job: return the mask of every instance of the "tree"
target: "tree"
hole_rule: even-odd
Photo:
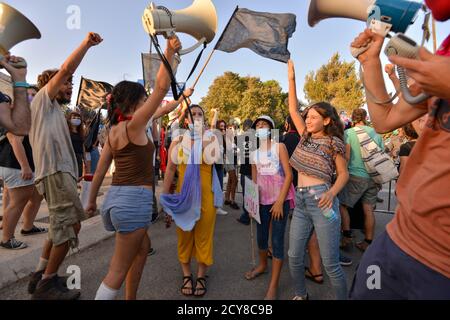
[[[323,101],[329,102],[340,111],[345,111],[351,114],[354,109],[362,107],[365,101],[364,96],[363,86],[356,73],[354,61],[350,63],[340,60],[340,56],[337,52],[332,57],[328,63],[319,68],[318,72],[311,72],[306,76],[304,88],[305,96],[309,103],[313,103]]]
[[[219,118],[228,121],[233,118],[240,118],[242,121],[246,119],[253,119],[264,114],[272,117],[279,128],[284,122],[285,118],[288,114],[288,109],[285,101],[287,94],[282,92],[282,88],[278,82],[274,80],[263,82],[258,77],[240,77],[237,73],[226,72],[221,76],[216,78],[210,87],[207,96],[202,99],[200,105],[209,111],[213,108],[220,110]]]

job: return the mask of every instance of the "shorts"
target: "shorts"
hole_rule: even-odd
[[[101,214],[104,224],[106,230],[111,232],[130,233],[140,229],[148,229],[151,223],[153,210],[153,192],[146,188],[139,186],[111,186],[106,197],[101,210]]]
[[[34,175],[33,173],[33,178],[29,180],[23,180],[22,178],[22,174],[21,170],[10,168],[4,167],[0,167],[0,179],[4,181],[5,186],[9,189],[13,189],[18,188],[30,186],[34,185],[35,181],[34,180]]]
[[[85,213],[78,195],[77,182],[73,176],[68,173],[58,172],[58,173],[48,176],[39,181],[36,185],[38,192],[45,198],[48,205],[50,222],[49,235],[49,239],[55,247],[68,242],[71,248],[78,248],[78,236],[73,227],[85,219]]]
[[[361,199],[361,202],[372,205],[376,205],[378,192],[381,190],[381,186],[375,183],[372,179],[368,178],[359,177],[350,175],[350,179],[346,185],[339,194],[338,197],[340,204],[341,204],[347,207],[353,208],[357,202]]]

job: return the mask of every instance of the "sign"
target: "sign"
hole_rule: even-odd
[[[245,177],[245,191],[244,204],[245,208],[249,213],[250,217],[255,219],[260,225],[262,223],[261,222],[259,210],[259,192],[258,185],[254,183],[251,179]]]

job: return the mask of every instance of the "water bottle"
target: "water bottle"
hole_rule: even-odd
[[[336,220],[336,214],[332,207],[330,208],[321,209],[322,213],[327,220],[332,221]],[[315,200],[318,202],[319,202],[321,198],[321,194],[317,194],[317,192],[313,189],[312,188],[309,192],[313,195]]]

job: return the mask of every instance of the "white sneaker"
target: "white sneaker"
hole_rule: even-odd
[[[228,215],[228,212],[223,210],[222,208],[217,208],[216,213],[218,215]]]

